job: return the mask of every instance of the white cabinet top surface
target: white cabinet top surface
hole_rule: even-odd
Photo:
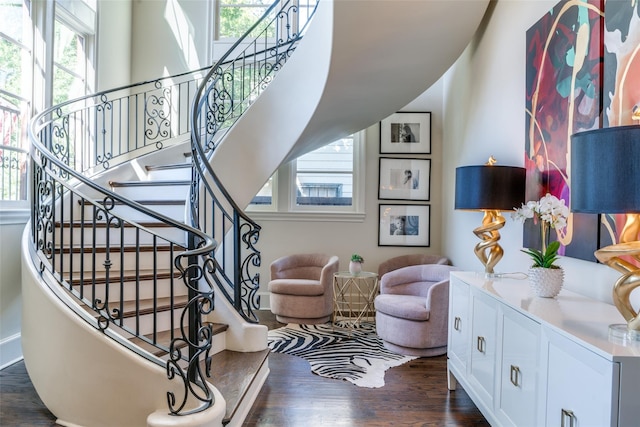
[[[534,296],[530,289],[528,279],[498,278],[485,278],[484,273],[472,272],[457,272],[450,273],[466,283],[487,293],[536,321],[550,326],[559,333],[580,341],[588,348],[609,360],[616,360],[629,357],[640,358],[640,342],[626,342],[609,338],[609,325],[615,323],[626,323],[614,305],[609,304],[563,289],[556,298],[543,298]]]

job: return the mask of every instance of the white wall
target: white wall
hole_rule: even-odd
[[[150,80],[198,69],[209,64],[209,54],[213,31],[211,25],[213,1],[197,0],[138,0],[133,2],[132,35],[132,82]]]
[[[492,2],[482,27],[475,40],[445,77],[444,167],[443,232],[445,238],[443,242],[444,253],[465,270],[483,271],[483,267],[472,251],[478,240],[471,231],[481,223],[482,213],[454,210],[455,167],[484,164],[490,155],[494,155],[501,165],[524,166],[526,31],[555,5],[557,0],[513,1]],[[565,287],[610,302],[612,285],[619,275],[608,267],[594,263],[563,257],[559,263],[565,268]],[[522,225],[513,222],[507,213],[507,222],[501,233],[500,243],[506,254],[496,268],[496,272],[526,272],[531,260],[519,251],[522,247]]]
[[[98,1],[98,21],[97,30],[100,35],[98,39],[96,73],[97,79],[96,86],[98,92],[125,85],[130,83],[131,67],[132,8],[132,3],[124,1]]]
[[[21,339],[20,331],[21,327],[22,302],[21,293],[21,254],[19,249],[23,230],[29,216],[29,210],[15,210],[5,209],[0,211],[0,370],[22,358]]]

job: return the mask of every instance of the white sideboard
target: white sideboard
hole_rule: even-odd
[[[640,426],[640,343],[609,340],[607,327],[613,323],[624,323],[623,319],[614,306],[564,290],[555,298],[539,298],[530,293],[528,281],[504,278],[486,279],[482,273],[452,272],[450,285],[448,343],[449,390],[454,390],[459,382],[492,426],[573,427]]]

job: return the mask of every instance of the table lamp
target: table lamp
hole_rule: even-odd
[[[619,235],[619,243],[598,249],[595,253],[596,259],[623,274],[613,285],[613,302],[628,324],[610,325],[610,333],[613,337],[640,340],[640,320],[630,301],[630,293],[640,285],[640,204],[640,125],[632,125],[599,129],[576,133],[571,138],[571,211],[598,214],[626,214],[626,223]]]
[[[503,250],[498,243],[500,237],[499,230],[504,226],[505,220],[500,211],[511,211],[516,207],[522,206],[525,196],[525,185],[526,173],[524,168],[509,166],[497,166],[494,158],[490,157],[486,165],[457,167],[456,172],[455,197],[455,209],[460,209],[484,211],[483,224],[472,231],[482,240],[475,247],[474,252],[485,267],[485,274],[489,277],[494,275],[494,268],[503,256]]]

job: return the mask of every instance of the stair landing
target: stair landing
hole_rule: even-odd
[[[225,416],[222,421],[224,425],[228,424],[236,414],[241,405],[244,398],[250,390],[251,386],[257,379],[258,374],[263,366],[267,363],[269,351],[269,348],[261,351],[244,353],[240,352],[225,350],[212,356],[211,373],[211,377],[207,380],[216,387],[224,397],[227,403]],[[204,369],[203,363],[200,368]]]

